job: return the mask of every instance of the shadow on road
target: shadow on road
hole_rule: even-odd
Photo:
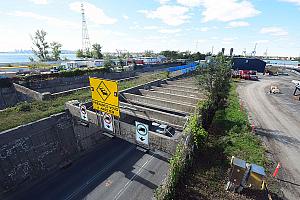
[[[260,128],[256,128],[255,130],[256,134],[262,136],[262,137],[266,137],[268,139],[274,140],[283,144],[286,145],[292,146],[298,148],[300,144],[300,141],[296,138],[287,136],[283,134],[279,131],[267,129]]]

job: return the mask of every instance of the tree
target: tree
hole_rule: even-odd
[[[92,45],[92,55],[94,59],[102,59],[103,57],[102,52],[101,54],[101,49],[102,49],[101,45],[97,43],[96,43]]]
[[[84,57],[83,53],[84,52],[80,49],[76,51],[76,57],[79,58],[83,58]]]
[[[52,51],[52,60],[57,61],[61,59],[60,57],[62,44],[61,44],[57,42],[53,42],[49,45],[51,45]]]
[[[104,67],[108,72],[113,63],[112,60],[111,56],[108,54],[106,54],[104,58]]]
[[[214,58],[213,58],[208,62],[207,67],[202,69],[200,73],[199,80],[199,82],[200,86],[206,90],[208,94],[209,99],[213,102],[214,105],[218,106],[220,102],[226,98],[229,92],[231,73],[231,59],[229,59],[225,57],[221,54],[219,54],[219,55]]]
[[[32,42],[34,46],[34,48],[32,48],[32,50],[36,57],[41,61],[47,61],[50,59],[49,54],[49,45],[46,39],[47,32],[46,32],[43,30],[37,30],[34,35],[35,36],[31,36]]]
[[[146,57],[150,57],[154,56],[154,52],[150,50],[146,50],[144,53],[145,58]]]

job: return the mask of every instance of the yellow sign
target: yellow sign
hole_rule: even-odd
[[[90,78],[90,86],[92,94],[92,98],[93,108],[96,110],[102,111],[102,112],[113,115],[119,117],[120,117],[119,99],[118,96],[118,83],[115,81],[107,80],[96,78]]]

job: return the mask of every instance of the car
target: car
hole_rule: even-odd
[[[258,81],[259,80],[257,75],[250,75],[250,80]]]

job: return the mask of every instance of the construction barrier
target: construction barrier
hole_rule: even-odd
[[[167,71],[169,72],[173,72],[181,70],[182,73],[187,73],[193,71],[197,68],[197,64],[195,63],[188,63],[190,64],[180,66],[172,67],[168,68]]]

